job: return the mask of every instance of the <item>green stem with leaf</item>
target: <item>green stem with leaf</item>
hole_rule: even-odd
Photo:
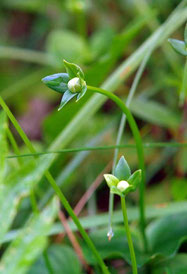
[[[126,233],[128,244],[130,252],[131,259],[132,265],[133,274],[137,274],[138,273],[137,270],[137,266],[135,254],[132,240],[130,231],[128,223],[128,219],[127,212],[126,208],[125,197],[121,197],[121,204],[123,216],[124,222]]]
[[[141,137],[136,123],[131,113],[122,100],[112,93],[103,89],[90,86],[87,86],[87,90],[91,92],[98,93],[99,93],[106,96],[117,104],[126,116],[127,119],[130,127],[132,131],[136,144],[137,152],[138,156],[139,166],[142,171],[142,179],[139,190],[140,194],[139,198],[140,218],[140,227],[144,243],[145,249],[147,252],[147,241],[145,233],[145,204],[144,200],[145,184],[145,174],[144,155],[143,146]]]

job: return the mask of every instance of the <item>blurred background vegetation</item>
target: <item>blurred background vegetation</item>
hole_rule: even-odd
[[[48,151],[49,147],[87,103],[89,99],[89,94],[76,104],[70,103],[61,111],[56,111],[60,101],[60,96],[45,87],[41,82],[41,78],[49,74],[64,71],[62,59],[79,64],[85,72],[86,81],[90,85],[100,86],[119,65],[138,49],[147,38],[158,28],[162,25],[178,4],[178,0],[156,0],[152,1],[138,0],[129,1],[73,0],[0,0],[0,94],[6,102],[38,152],[43,151]],[[187,134],[187,104],[179,108],[178,103],[178,94],[181,87],[184,60],[171,49],[166,39],[159,48],[154,51],[149,60],[142,76],[130,108],[137,121],[144,143],[161,142],[185,142]],[[58,153],[49,170],[60,185],[73,208],[78,203],[87,189],[97,180],[98,186],[80,213],[81,217],[87,216],[85,227],[94,231],[95,227],[100,220],[101,224],[107,229],[107,214],[102,215],[102,221],[97,217],[97,213],[106,213],[108,209],[108,188],[99,175],[105,170],[109,172],[111,168],[114,150],[104,150]],[[167,146],[163,147],[145,147],[147,177],[146,204],[151,206],[157,204],[164,208],[167,202],[184,200],[187,196],[186,179],[187,170],[186,147]],[[115,145],[121,114],[120,110],[108,99],[91,118],[81,117],[85,120],[76,131],[69,140],[61,147],[72,148],[91,146]],[[69,242],[68,237],[61,239],[58,234],[60,229],[56,225],[57,235],[50,238],[49,245],[53,254],[63,252],[72,256],[76,256]],[[31,211],[30,199],[25,197],[20,204],[19,209],[11,225],[11,230],[19,229],[26,221]],[[45,179],[41,178],[35,189],[40,208],[48,204],[53,192]],[[136,70],[114,92],[125,100],[133,81]],[[133,169],[137,168],[137,160],[136,151],[133,147],[120,149],[120,154],[124,154]],[[20,153],[30,153],[14,128],[10,123],[10,128],[19,146]],[[127,124],[121,144],[134,144],[130,130]],[[20,163],[15,159],[6,159],[7,170],[17,169]],[[64,273],[80,273],[80,265],[76,258],[77,268],[70,270],[64,261]],[[132,193],[128,200],[128,206],[137,205],[138,193]],[[183,40],[184,23],[171,36]],[[115,259],[111,264],[112,268],[118,269],[123,268],[125,263]],[[29,273],[46,273],[40,262],[41,272],[33,268],[38,266],[34,264]],[[21,165],[26,164],[30,161],[30,157],[20,158]],[[115,209],[119,209],[119,200],[115,197]],[[9,156],[15,153],[10,144],[9,149]],[[54,243],[62,242],[66,244],[55,247]],[[137,223],[137,211],[132,220]],[[6,248],[8,244],[3,244],[2,255]],[[62,149],[59,144],[53,148]]]

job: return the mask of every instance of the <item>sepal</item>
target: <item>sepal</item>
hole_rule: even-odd
[[[129,166],[127,162],[124,157],[123,155],[118,162],[115,169],[114,174],[119,180],[126,180],[130,177],[131,173],[130,167]]]

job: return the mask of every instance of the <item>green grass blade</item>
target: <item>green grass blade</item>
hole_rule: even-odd
[[[7,155],[8,151],[6,136],[7,124],[7,117],[5,113],[6,112],[1,111],[0,114],[0,185],[3,184],[3,179],[5,175],[5,159]]]

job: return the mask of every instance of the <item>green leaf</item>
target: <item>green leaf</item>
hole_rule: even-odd
[[[184,42],[176,39],[170,39],[172,38],[168,39],[169,42],[175,51],[180,54],[184,56],[187,56],[187,51],[186,46]]]
[[[120,180],[128,180],[129,176],[130,178],[131,172],[130,168],[127,162],[124,157],[123,155],[118,162],[115,168],[114,175]]]
[[[163,261],[165,262],[157,263],[154,268],[154,266],[153,265],[152,272],[150,273],[155,274],[167,273],[172,274],[186,274],[187,266],[187,254],[179,253],[181,254],[177,254],[175,257],[168,260]]]
[[[65,59],[71,61],[69,62],[82,63],[90,59],[90,54],[88,46],[85,40],[79,35],[71,31],[67,30],[60,30],[56,29],[58,30],[53,30],[49,35],[47,39],[46,45],[47,51],[50,55],[52,60],[56,59],[56,65],[60,68],[62,65],[62,60]]]
[[[53,90],[58,92],[62,94],[68,89],[67,85],[70,79],[68,74],[66,73],[59,73],[51,75],[50,75],[43,78],[42,81],[45,84],[50,88]]]
[[[184,33],[184,41],[187,48],[187,24],[186,22]]]
[[[24,228],[17,237],[10,245],[4,253],[0,264],[0,268],[4,274],[13,274],[17,273],[22,274],[27,273],[30,266],[37,258],[41,253],[45,247],[47,243],[47,239],[45,235],[48,233],[57,214],[58,210],[57,200],[53,199],[52,203],[50,203],[48,207],[39,214],[37,215],[33,215],[30,219],[26,224]]]
[[[7,120],[6,114],[2,111],[0,113],[0,185],[3,184],[3,179],[5,175],[5,166],[6,156],[8,152],[7,142],[6,138]]]
[[[61,101],[60,106],[58,109],[59,110],[61,110],[71,99],[77,95],[76,93],[71,93],[68,89],[64,94]]]
[[[84,74],[81,68],[77,65],[73,63],[70,63],[65,60],[63,60],[66,71],[71,79],[77,77],[82,77],[80,78],[84,80]]]
[[[66,245],[54,244],[48,248],[47,251],[48,257],[52,267],[53,271],[54,274],[65,274],[80,274],[82,273],[80,263],[78,258],[73,249]],[[43,257],[41,256],[31,268],[28,273],[29,274],[49,274],[48,270],[46,267]]]
[[[136,189],[139,185],[141,181],[142,175],[142,171],[140,170],[135,171],[130,177],[129,176],[128,183],[133,186],[133,190],[137,190]]]
[[[170,215],[154,221],[148,226],[147,231],[148,240],[151,252],[156,255],[161,255],[166,257],[175,255],[180,246],[187,238],[187,216],[186,212],[182,212],[175,215]]]
[[[119,181],[114,175],[110,174],[104,174],[104,177],[106,181],[109,188],[113,186],[117,186],[117,185]]]

